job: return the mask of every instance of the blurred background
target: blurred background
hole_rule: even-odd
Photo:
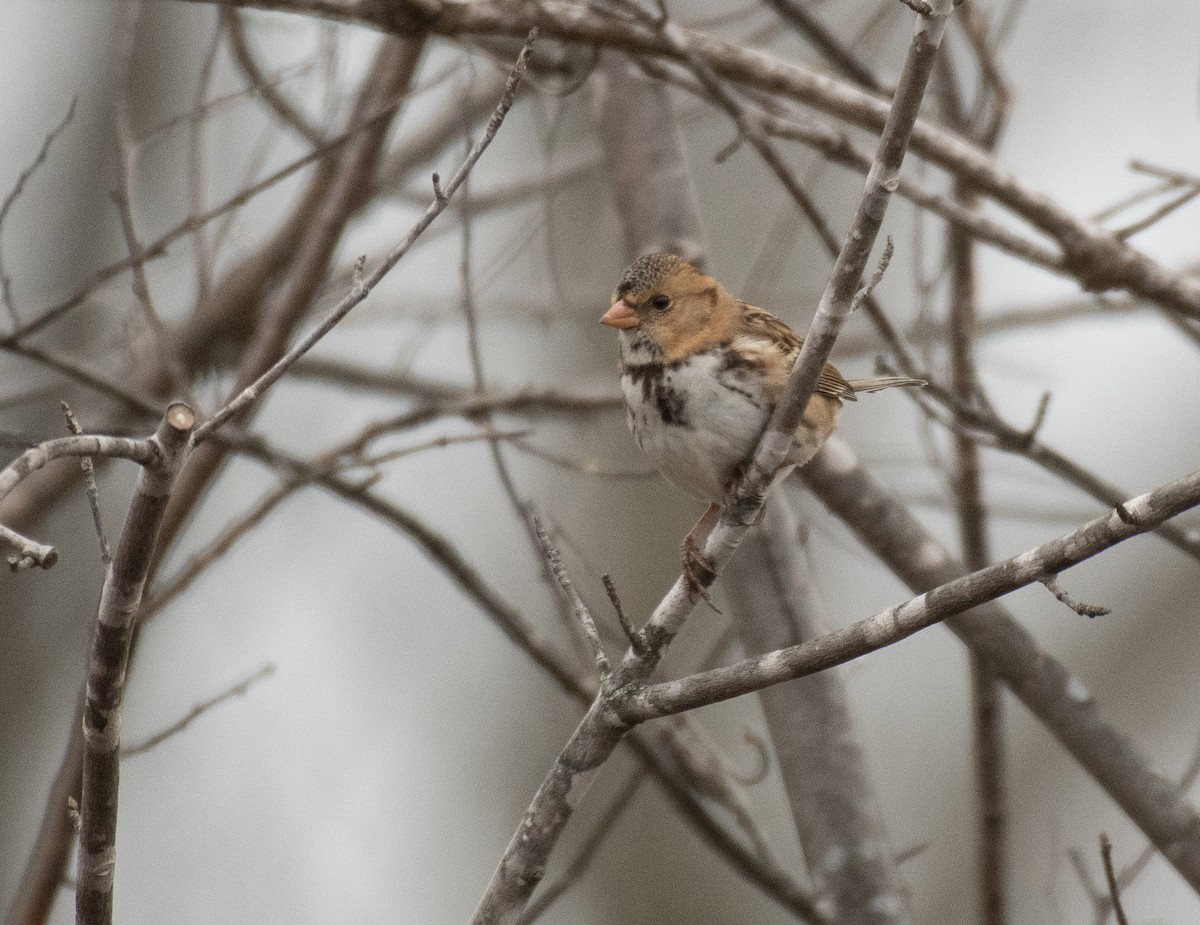
[[[116,883],[117,920],[459,923],[468,919],[525,807],[583,710],[510,641],[413,534],[311,484],[292,492],[146,624],[128,680],[124,739],[141,741],[267,664],[275,671],[156,747],[123,761]],[[0,189],[11,190],[73,105],[74,113],[3,218],[0,254],[19,321],[69,299],[129,252],[112,192],[126,187],[143,244],[312,150],[298,124],[327,139],[345,130],[382,38],[370,29],[280,13],[245,12],[232,27],[212,5],[150,2],[136,16],[121,2],[5,2],[0,8],[4,94]],[[369,299],[316,348],[311,366],[272,389],[250,427],[293,456],[310,459],[382,420],[475,385],[466,317],[474,313],[485,390],[615,396],[617,342],[597,321],[629,256],[591,52],[545,40],[529,84],[459,197]],[[353,474],[446,541],[485,584],[583,674],[589,656],[558,606],[513,500],[546,518],[582,595],[612,625],[600,575],[610,573],[630,614],[643,621],[678,574],[678,544],[701,511],[651,471],[611,402],[590,411],[498,414],[490,441],[478,422],[446,414],[380,440],[373,451],[412,450]],[[990,26],[1013,102],[995,156],[1023,183],[1085,219],[1160,181],[1129,169],[1133,160],[1196,175],[1200,145],[1200,23],[1192,0],[1028,4],[1017,0],[969,0]],[[979,379],[1001,416],[1024,427],[1051,393],[1040,439],[1133,495],[1200,468],[1200,347],[1156,308],[1116,292],[1102,298],[989,247],[978,247]],[[916,922],[961,923],[977,917],[968,662],[962,644],[939,626],[842,669],[871,776]],[[1106,715],[1171,777],[1181,776],[1200,744],[1200,572],[1195,561],[1153,535],[1126,543],[1062,577],[1073,596],[1114,610],[1087,621],[1035,586],[1005,600],[1011,612],[1091,689]],[[69,735],[103,570],[81,481],[62,476],[65,488],[20,512],[31,534],[62,552],[54,570],[0,574],[0,897],[15,892]],[[358,254],[373,265],[409,228],[432,198],[431,171],[449,176],[493,107],[518,44],[477,37],[428,39],[383,147],[376,185],[342,230],[310,311],[328,310],[346,290]],[[715,162],[735,134],[726,115],[677,88],[671,92],[709,269],[732,291],[805,329],[831,266],[817,238],[749,144]],[[1110,833],[1119,865],[1140,855],[1145,838],[1026,711],[1007,695],[1012,921],[1090,924],[1097,916],[1070,853],[1101,883],[1097,833]],[[678,923],[785,922],[793,915],[735,873],[649,781],[638,788],[582,877],[545,921]],[[153,419],[117,414],[115,401],[24,349],[27,342],[163,401],[138,374],[158,343],[124,272],[93,288],[71,314],[0,355],[0,430],[14,447],[65,433],[58,401],[68,399],[85,428],[150,432]],[[844,413],[840,432],[871,472],[957,552],[950,437],[902,393],[866,398]],[[185,234],[145,267],[156,311],[173,331],[292,218],[317,169],[308,166],[207,225],[202,247]],[[1021,553],[1098,515],[1103,506],[1019,456],[984,449],[982,460],[992,558]],[[933,372],[945,373],[945,344],[920,334],[945,318],[944,224],[897,199],[885,219],[896,253],[877,294]],[[786,495],[809,530],[809,558],[827,621],[841,627],[911,596],[818,502],[790,485]],[[278,467],[235,455],[217,473],[160,567],[158,589],[286,479]],[[900,3],[826,0],[802,6],[844,40],[887,86],[897,79],[914,18]],[[768,4],[671,3],[678,22],[825,71],[829,65]],[[782,140],[780,147],[839,235],[846,230],[863,178]],[[1155,858],[1124,894],[1135,922],[1194,918],[1197,896],[1163,859]],[[718,582],[719,615],[701,608],[660,671],[669,677],[742,654],[722,636],[735,614]],[[731,765],[748,774],[758,759],[743,734],[765,735],[758,700],[744,697],[694,716]],[[1191,202],[1139,232],[1131,242],[1167,266],[1194,270],[1200,257],[1200,205]],[[765,781],[742,791],[758,827],[784,868],[803,868],[775,765]],[[550,866],[550,880],[573,859],[635,767],[620,751],[571,825]],[[197,406],[214,410],[234,383],[236,326],[228,322],[186,377]],[[845,375],[869,375],[885,350],[865,317],[854,316],[834,357]],[[115,540],[136,471],[121,463],[101,468],[100,496],[108,534]],[[943,173],[910,156],[905,175],[945,190]],[[1110,228],[1148,216],[1174,193],[1124,209]],[[121,110],[133,132],[134,170],[122,171]],[[49,920],[72,921],[73,893],[64,886]],[[234,29],[263,79],[257,91],[235,49]],[[274,88],[299,114],[286,124],[262,87]],[[964,63],[970,46],[952,23],[947,48]],[[711,803],[712,816],[742,838],[729,809]],[[347,383],[346,369],[373,370],[379,381]],[[870,134],[838,125],[870,151]]]

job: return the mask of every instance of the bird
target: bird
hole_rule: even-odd
[[[705,597],[716,576],[712,562],[701,551],[724,501],[749,462],[772,411],[787,384],[803,339],[785,322],[767,310],[736,299],[720,282],[674,254],[654,253],[639,257],[624,271],[601,323],[618,331],[620,346],[620,380],[630,428],[636,443],[668,481],[710,506],[682,544],[683,572],[690,598]],[[843,402],[857,400],[857,395],[897,387],[921,387],[926,381],[907,377],[844,378],[833,365],[826,362],[794,438],[793,446],[776,476],[809,462],[833,431]]]

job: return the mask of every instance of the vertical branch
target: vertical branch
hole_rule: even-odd
[[[905,894],[855,730],[842,672],[830,670],[758,692],[810,875],[832,906],[831,922],[859,925],[891,925],[910,921]],[[797,540],[801,527],[788,501],[773,493],[768,499],[764,521],[744,541],[742,554],[732,559],[725,577],[747,656],[774,651],[819,637],[825,630],[802,542]]]
[[[662,82],[648,80],[626,56],[610,51],[604,51],[591,83],[593,111],[600,143],[610,175],[625,243],[626,257],[630,260],[644,253],[672,252],[703,268],[707,250],[696,197],[684,157],[678,119],[667,87]]]
[[[112,915],[122,710],[127,666],[135,619],[144,587],[156,551],[159,532],[196,418],[188,406],[176,403],[169,408],[153,440],[158,450],[158,459],[146,464],[138,481],[114,557],[104,582],[89,654],[83,725],[83,759],[76,908],[79,925],[111,925]]]
[[[1002,686],[985,661],[974,653],[970,654],[975,777],[978,811],[978,873],[983,925],[1005,925],[1008,905],[1006,890],[1008,821]],[[977,281],[975,240],[958,224],[947,225],[946,252],[950,275],[948,323],[951,388],[963,404],[974,405],[980,388],[975,359],[977,323]],[[989,565],[990,556],[980,448],[975,440],[960,428],[953,433],[955,502],[964,565],[973,572]],[[1000,92],[994,88],[1002,86],[987,50],[986,22],[978,22],[976,9],[971,11],[969,33],[976,36],[980,62],[981,101],[992,91],[995,97],[994,121],[988,126],[974,124],[965,104],[952,57],[943,54],[939,86],[945,115],[951,127],[991,148],[1002,130],[1005,111]],[[976,212],[981,208],[978,193],[968,184],[957,178],[953,188],[955,201],[966,211]],[[975,112],[980,119],[986,107],[979,106]]]
[[[66,874],[75,832],[70,809],[72,803],[79,805],[83,757],[83,739],[73,731],[82,728],[83,706],[86,691],[81,689],[78,694],[66,752],[55,775],[44,807],[37,837],[8,910],[5,925],[42,925],[47,921]]]

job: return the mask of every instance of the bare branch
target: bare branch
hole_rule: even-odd
[[[603,574],[602,580],[611,603],[613,607],[619,624],[634,652],[640,655],[645,654],[645,641],[641,634],[634,628],[623,608],[621,601],[614,583],[608,574]]]
[[[520,919],[520,925],[530,925],[544,914],[575,884],[580,880],[646,778],[646,770],[638,769],[629,778],[601,815],[601,820],[583,841],[583,846],[571,863],[555,882],[548,885],[533,898]]]
[[[141,262],[164,255],[173,243],[212,221],[238,208],[303,169],[336,153],[363,134],[390,120],[401,101],[397,100],[305,155],[293,161],[259,181],[247,187],[200,215],[193,215],[143,247],[140,257],[129,257],[96,271],[84,285],[65,301],[44,310],[35,318],[0,339],[0,346],[10,349],[61,318],[84,303],[95,289]]]
[[[199,443],[228,420],[253,402],[358,304],[364,300],[371,291],[403,257],[420,235],[446,209],[449,199],[464,181],[495,135],[512,105],[517,88],[524,73],[538,32],[535,28],[529,34],[512,70],[504,93],[483,133],[445,187],[443,198],[436,198],[424,215],[397,246],[388,255],[382,264],[370,273],[360,286],[353,288],[322,322],[306,335],[290,350],[196,430],[193,443]]]
[[[849,311],[887,208],[891,193],[899,183],[899,173],[933,67],[949,13],[949,3],[942,0],[938,12],[923,19],[915,32],[872,168],[853,220],[792,371],[788,386],[776,405],[738,491],[740,505],[754,511],[792,445],[793,436]],[[725,517],[710,537],[709,548],[719,545]]]
[[[45,161],[54,142],[72,121],[76,110],[77,98],[73,98],[61,122],[47,134],[39,151],[30,164],[22,171],[17,180],[0,205],[0,242],[2,242],[3,227],[9,213],[22,194],[29,180]],[[20,323],[18,313],[12,295],[12,286],[11,279],[4,266],[2,254],[0,252],[0,294],[14,326],[19,327]]]
[[[95,529],[99,541],[102,561],[106,568],[112,561],[111,549],[103,525],[99,502],[97,486],[92,459],[88,456],[81,456],[80,461],[87,495]],[[70,429],[74,435],[82,435],[83,431],[68,403],[64,400],[60,403]]]
[[[1102,606],[1089,604],[1077,601],[1070,596],[1057,582],[1057,575],[1043,575],[1039,580],[1059,601],[1079,615],[1091,618],[1107,615],[1111,613],[1110,609]]]
[[[1106,833],[1101,833],[1099,837],[1101,855],[1113,911],[1119,925],[1129,925],[1120,897],[1120,892],[1113,866],[1112,855],[1112,845],[1111,841]]]
[[[1027,707],[1193,885],[1200,886],[1200,816],[1172,781],[1167,781],[1126,735],[1106,721],[1085,685],[1039,645],[1032,636],[998,604],[990,602],[950,619],[946,625],[974,652],[986,659],[996,674]],[[835,438],[800,472],[805,482],[830,510],[847,524],[866,546],[915,592],[927,592],[968,574],[929,531],[864,470],[844,442]]]
[[[1147,229],[1165,218],[1200,195],[1200,184],[1185,190],[1179,195],[1161,206],[1142,219],[1141,219],[1113,232],[1116,237],[1123,241]]]
[[[86,704],[84,712],[83,735],[84,746],[76,901],[77,921],[82,925],[111,925],[118,797],[119,752],[123,694],[134,623],[174,482],[185,457],[196,416],[185,404],[172,404],[151,441],[155,451],[153,462],[143,468],[102,592],[89,656]]]
[[[1200,504],[1200,470],[1124,503],[1121,510],[1114,510],[1057,539],[1012,558],[948,582],[905,603],[816,640],[679,680],[648,686],[623,698],[615,708],[622,721],[636,723],[722,701],[849,661],[907,637],[920,630],[1043,579],[1046,574],[1063,571]]]
[[[561,555],[550,539],[541,521],[534,517],[533,522],[537,538],[540,543],[552,574],[571,606],[575,615],[583,629],[585,637],[590,645],[602,684],[610,675],[610,667],[594,621],[587,607],[572,584],[561,560]]]
[[[213,708],[234,697],[245,695],[254,684],[274,674],[277,666],[273,663],[268,663],[252,674],[212,697],[198,703],[185,715],[164,729],[137,743],[120,747],[120,757],[124,759],[147,752],[163,742],[181,732],[197,719]]]
[[[22,480],[54,459],[70,456],[89,457],[102,456],[131,459],[145,466],[159,464],[159,451],[153,438],[141,440],[108,436],[78,435],[46,441],[25,451],[0,472],[0,501],[9,494]],[[54,548],[37,543],[0,524],[0,539],[18,548],[19,558],[9,561],[15,571],[36,565],[43,568],[50,568],[57,562],[58,554]]]

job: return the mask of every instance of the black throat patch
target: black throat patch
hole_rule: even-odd
[[[646,409],[652,409],[657,412],[663,423],[669,426],[688,426],[686,395],[674,388],[672,381],[672,372],[679,364],[664,364],[659,361],[635,365],[625,365],[622,371],[624,375],[628,376],[633,384],[641,388],[644,414]]]

